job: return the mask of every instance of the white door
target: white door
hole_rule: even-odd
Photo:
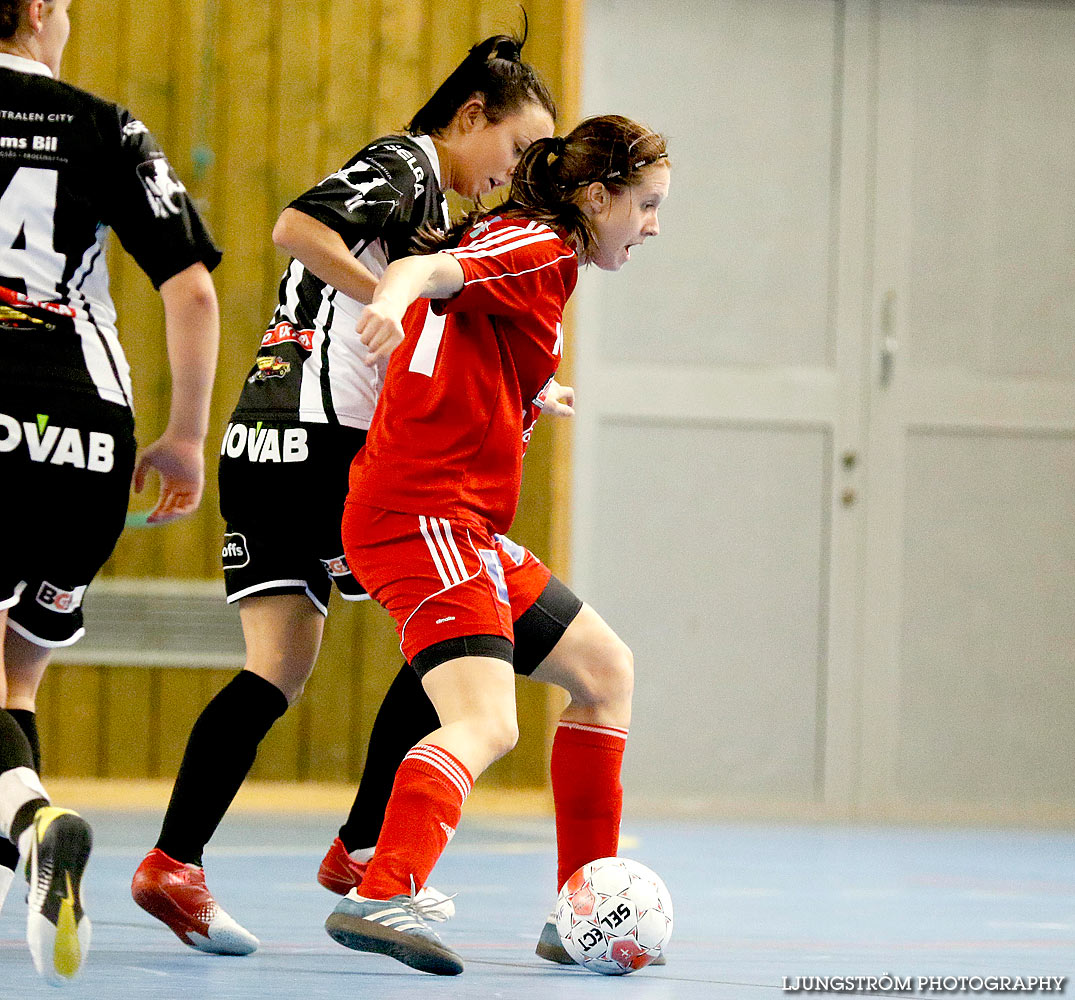
[[[859,689],[854,593],[863,533],[854,491],[861,466],[865,302],[863,275],[869,22],[865,12],[846,18],[839,3],[653,3],[649,0],[593,0],[587,4],[585,111],[626,113],[669,135],[673,173],[660,236],[643,246],[619,274],[585,273],[580,282],[575,343],[578,396],[575,456],[573,583],[635,650],[635,720],[625,762],[625,787],[633,796],[811,803],[853,795]]]
[[[1075,800],[1075,553],[1075,8],[1072,4],[897,2],[880,4],[873,354],[869,448],[869,513],[862,792],[865,803],[902,810],[941,801],[1020,808]]]
[[[1062,3],[758,0],[591,0],[587,5],[585,111],[632,114],[669,135],[674,178],[659,237],[641,249],[619,275],[586,274],[580,283],[576,344],[578,397],[575,458],[574,583],[636,651],[636,712],[625,767],[625,788],[636,797],[744,801],[748,807],[910,812],[934,804],[1023,813],[1037,804],[1075,804],[1075,799],[1075,321],[1075,5]]]

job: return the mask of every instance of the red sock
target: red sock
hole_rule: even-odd
[[[552,746],[551,773],[555,809],[558,852],[558,889],[581,866],[598,858],[613,856],[617,854],[622,807],[621,765],[628,730],[620,728],[560,721]]]
[[[465,766],[446,750],[431,744],[419,744],[409,751],[398,769],[375,852],[360,886],[360,894],[365,898],[388,899],[401,893],[410,893],[413,876],[415,892],[422,887],[458,825],[463,802],[473,786],[473,779]]]

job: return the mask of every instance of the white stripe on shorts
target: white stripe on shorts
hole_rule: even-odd
[[[429,531],[429,522],[425,516],[419,516],[419,523],[421,532],[426,542],[434,563],[440,576],[444,588],[448,588],[459,581],[449,576],[445,569],[440,557],[438,547],[431,537]]]
[[[449,546],[444,537],[445,527],[449,523],[443,519],[429,519],[433,535],[436,540],[445,563],[454,583],[460,583],[468,577],[467,570],[454,546]]]

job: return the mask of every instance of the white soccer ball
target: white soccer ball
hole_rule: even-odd
[[[611,857],[596,860],[585,865],[571,876],[560,891],[556,913],[557,929],[564,947],[574,960],[588,970],[605,975],[625,975],[643,968],[660,955],[671,936],[673,924],[672,902],[665,884],[652,870],[633,860]]]

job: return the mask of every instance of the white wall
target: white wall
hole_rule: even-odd
[[[578,295],[574,582],[634,648],[639,679],[624,781],[631,796],[761,811],[909,814],[926,810],[1030,817],[1075,811],[1075,728],[1062,724],[1075,707],[1075,336],[1075,157],[1075,8],[1066,5],[920,2],[840,3],[817,0],[587,0],[584,111],[628,113],[669,136],[674,167],[661,230],[618,275],[585,274]]]

